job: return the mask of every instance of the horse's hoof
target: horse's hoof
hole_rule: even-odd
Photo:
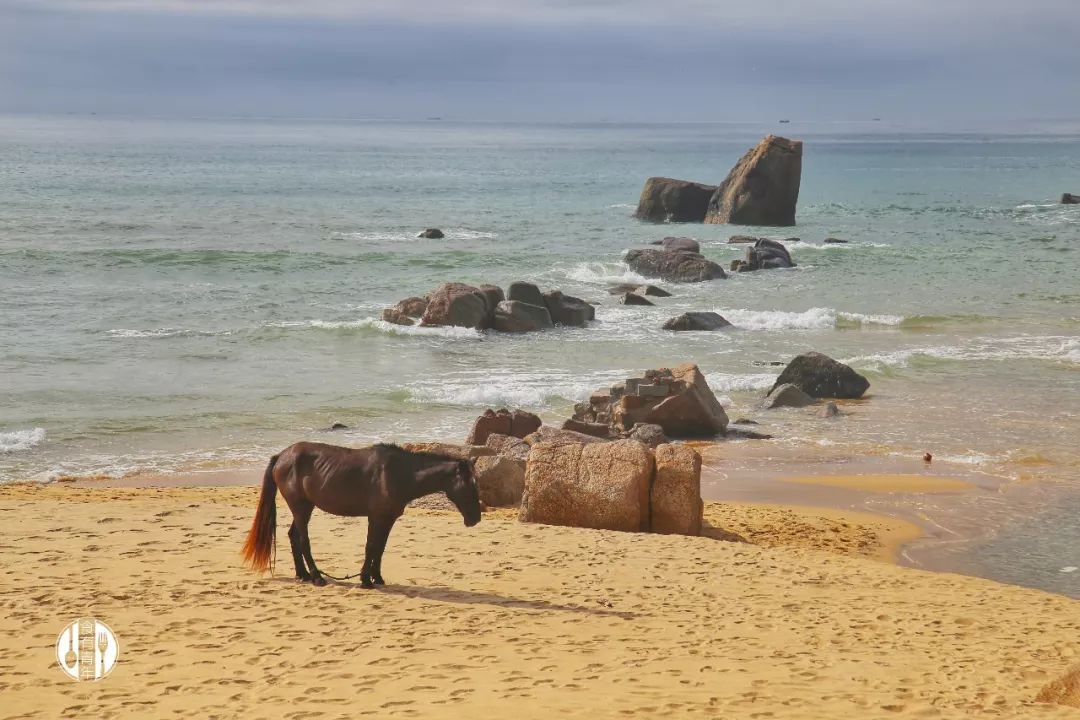
[[[373,583],[376,585],[385,585],[385,581],[381,576],[377,576],[373,578]]]
[[[374,588],[375,584],[372,580],[368,578],[364,578],[361,583],[361,586],[366,589],[370,589]]]
[[[327,580],[320,575],[318,576],[314,576],[311,580],[312,584],[316,586],[323,586],[327,585]]]

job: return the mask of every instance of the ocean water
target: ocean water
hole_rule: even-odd
[[[158,120],[91,117],[6,117],[0,125],[0,481],[225,467],[256,462],[301,437],[345,442],[463,437],[476,413],[489,406],[518,405],[555,421],[595,388],[650,367],[694,360],[734,417],[754,416],[776,433],[778,453],[883,459],[935,453],[935,472],[977,477],[986,489],[1027,483],[1080,493],[1080,207],[1056,204],[1063,191],[1080,192],[1080,135],[915,134],[875,124],[757,126],[752,124],[524,125],[265,120]],[[717,183],[746,149],[771,130],[806,141],[797,228],[765,230],[732,226],[657,226],[631,218],[644,178],[659,174]],[[377,319],[382,308],[451,280],[479,284],[528,280],[600,303],[595,325],[523,336],[390,326]],[[802,239],[790,247],[799,267],[671,288],[676,295],[647,308],[617,306],[604,287],[637,278],[621,261],[622,251],[674,233],[698,238],[708,256],[725,265],[745,252],[725,239],[746,232]],[[848,362],[871,378],[871,396],[834,423],[792,410],[764,416],[753,408],[778,371],[770,364],[811,348]],[[686,310],[717,310],[735,325],[726,332],[674,334],[658,330],[663,319]],[[978,572],[1018,581],[1011,548]],[[1080,518],[1055,515],[1055,541],[1080,538]],[[429,225],[445,229],[442,241],[416,238]],[[1005,513],[994,528],[1014,527],[1021,517]],[[351,428],[331,435],[320,431],[336,421]],[[823,245],[827,235],[849,240],[847,245]]]

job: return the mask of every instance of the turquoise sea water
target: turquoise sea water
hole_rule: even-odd
[[[1080,486],[1080,207],[1056,204],[1063,191],[1080,192],[1080,135],[911,134],[879,125],[537,125],[0,117],[0,480],[216,467],[255,462],[302,436],[345,442],[464,437],[472,417],[487,406],[515,405],[556,420],[594,388],[643,369],[690,360],[699,363],[732,416],[753,415],[777,435],[777,454],[832,462],[841,457],[904,458],[933,450],[936,472],[979,478],[986,487],[1035,482],[1051,498],[1071,498]],[[673,289],[676,295],[652,308],[618,306],[603,288],[635,277],[621,262],[622,251],[674,233],[701,239],[705,254],[725,265],[743,252],[726,237],[755,230],[731,226],[654,226],[631,219],[644,178],[655,174],[717,183],[748,146],[772,130],[806,141],[797,228],[757,234],[802,238],[791,250],[800,267]],[[381,308],[450,280],[505,284],[521,278],[602,303],[595,326],[516,337],[452,329],[400,329],[377,321]],[[872,397],[836,423],[797,410],[755,415],[754,405],[777,372],[768,365],[811,348],[849,362],[872,379]],[[736,326],[723,334],[669,334],[657,329],[664,319],[685,310],[717,310]],[[1066,513],[1046,572],[1078,564],[1059,534],[1080,544],[1080,521]],[[428,225],[445,229],[443,241],[415,238]],[[340,421],[351,429],[329,437],[318,430]],[[1004,513],[994,528],[1014,527],[1020,518]],[[824,246],[827,235],[848,239],[848,245]],[[1015,571],[978,570],[1015,580]]]

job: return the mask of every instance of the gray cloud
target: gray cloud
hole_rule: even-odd
[[[395,116],[445,115],[489,119],[739,119],[765,117],[845,118],[884,115],[912,118],[1080,114],[1078,15],[1056,0],[1024,5],[1003,2],[899,3],[876,0],[857,5],[835,1],[720,4],[716,2],[620,0],[531,0],[469,3],[318,0],[164,0],[151,5],[133,0],[0,0],[0,110]]]

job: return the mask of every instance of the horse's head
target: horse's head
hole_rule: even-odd
[[[462,514],[466,526],[475,526],[481,519],[481,507],[478,488],[474,475],[472,460],[463,460],[457,462],[456,472],[446,492],[448,497]]]

